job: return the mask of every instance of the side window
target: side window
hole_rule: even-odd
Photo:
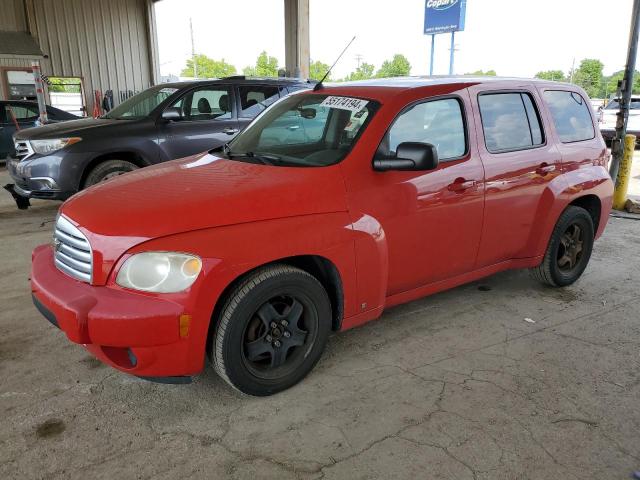
[[[437,148],[439,160],[443,161],[463,156],[467,150],[463,114],[460,102],[452,98],[446,99],[429,101],[414,105],[400,114],[384,137],[377,154],[384,157],[392,157],[400,143],[407,142],[420,142],[433,144]]]
[[[562,143],[568,143],[594,139],[595,133],[589,107],[587,103],[582,96],[574,92],[554,90],[549,90],[544,92],[544,97],[552,116],[556,130]]]
[[[172,107],[180,108],[184,120],[196,121],[209,120],[222,120],[231,118],[231,111],[230,92],[228,87],[221,86],[219,87],[208,87],[194,91],[188,94],[174,103]]]
[[[252,118],[256,116],[270,105],[279,99],[279,86],[246,85],[239,86],[240,103],[241,103],[240,117],[247,118]]]
[[[37,107],[28,105],[11,105],[7,105],[7,110],[11,111],[15,117],[17,121],[21,122],[28,121],[35,121],[39,115]],[[7,112],[10,119],[11,113]]]
[[[489,152],[498,153],[535,147],[543,144],[544,140],[539,115],[533,103],[531,96],[527,93],[514,92],[512,93],[501,93],[481,94],[478,99],[482,121],[486,147]]]

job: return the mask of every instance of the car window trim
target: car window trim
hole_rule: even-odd
[[[453,157],[442,159],[439,158],[439,163],[446,163],[458,161],[465,159],[470,153],[468,118],[463,97],[458,94],[445,94],[417,100],[405,105],[396,115],[390,123],[380,140],[374,154],[372,161],[372,167],[373,165],[373,160],[378,159],[377,154],[383,141],[399,118],[405,113],[418,105],[431,102],[452,99],[456,100],[459,104],[462,117],[465,142],[465,150],[463,154],[457,157]]]
[[[535,97],[532,91],[525,88],[520,89],[492,90],[486,90],[478,93],[477,95],[478,109],[483,136],[484,144],[486,151],[490,154],[500,155],[505,153],[516,152],[539,149],[547,146],[548,141],[548,137],[542,117],[540,107],[537,105]],[[533,105],[538,117],[542,135],[544,140],[543,143],[529,146],[495,150],[490,150],[487,144],[487,142],[482,113],[479,98],[484,95],[507,94],[510,93],[529,94]],[[533,144],[533,133],[529,122],[529,118],[522,97],[520,97],[528,124],[531,138]]]
[[[549,110],[549,114],[553,123],[553,127],[560,143],[565,144],[571,144],[591,141],[595,139],[597,135],[596,128],[595,120],[592,114],[592,108],[587,108],[588,113],[591,120],[593,131],[593,136],[589,138],[585,139],[569,141],[562,141],[557,129],[556,123],[552,113],[549,105],[544,97],[544,93],[548,91],[555,91],[576,94],[580,96],[585,104],[587,103],[585,97],[579,92],[574,90],[554,88],[544,88],[542,91],[542,98],[545,103],[546,108]]]

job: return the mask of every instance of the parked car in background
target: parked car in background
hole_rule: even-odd
[[[13,137],[17,131],[27,129],[36,126],[39,116],[38,104],[36,102],[12,100],[4,101],[0,101],[0,160],[15,154]],[[47,105],[47,113],[50,122],[55,123],[71,120],[80,119],[77,116],[59,109]]]
[[[99,119],[86,119],[19,132],[15,136],[15,157],[8,162],[8,169],[15,183],[13,191],[22,198],[64,199],[87,187],[138,168],[206,151],[227,143],[256,116],[270,104],[294,91],[312,87],[314,83],[298,79],[276,78],[248,78],[237,76],[223,79],[162,84],[148,89],[124,102]]]
[[[615,136],[615,128],[617,120],[617,113],[620,106],[619,99],[612,99],[600,112],[599,125],[601,133],[608,145]],[[637,136],[636,144],[640,143],[640,96],[634,96],[631,98],[627,129],[627,133]]]
[[[383,309],[512,268],[530,268],[535,278],[555,288],[573,284],[587,267],[594,241],[603,233],[612,203],[613,185],[606,167],[608,155],[584,90],[566,83],[493,78],[433,77],[360,81],[291,95],[264,112],[228,145],[217,150],[135,172],[84,191],[63,203],[55,228],[54,244],[37,247],[32,256],[31,286],[35,305],[51,323],[102,361],[122,371],[157,381],[184,382],[204,368],[206,354],[223,380],[249,395],[270,395],[299,382],[318,362],[330,332],[355,327],[380,316]]]

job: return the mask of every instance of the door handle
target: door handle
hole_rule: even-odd
[[[294,131],[292,130],[296,130],[300,128],[298,125],[292,125],[287,127],[288,129]]]
[[[536,169],[536,173],[543,176],[554,171],[556,169],[555,165],[550,165],[544,162]]]
[[[225,128],[221,131],[224,133],[230,135],[232,135],[240,131],[239,130],[238,128]]]
[[[452,192],[461,193],[467,190],[471,189],[475,189],[477,186],[477,181],[473,180],[466,180],[463,178],[457,178],[453,183],[449,184],[447,188]]]

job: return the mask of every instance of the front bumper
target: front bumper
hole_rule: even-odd
[[[21,160],[10,157],[7,161],[7,169],[15,184],[14,191],[19,195],[26,198],[61,200],[67,199],[77,191],[81,172],[76,166],[85,164],[85,155],[62,151],[45,156],[31,156]]]
[[[202,362],[193,362],[194,355],[189,355],[190,344],[189,339],[180,337],[179,322],[180,315],[188,313],[184,305],[170,300],[106,286],[93,286],[76,280],[59,271],[54,265],[52,248],[46,244],[35,249],[32,256],[31,286],[34,302],[39,311],[53,324],[62,330],[71,341],[82,345],[101,361],[121,371],[143,377],[153,377],[160,381],[166,381],[168,377],[180,377],[193,375],[202,368]]]

